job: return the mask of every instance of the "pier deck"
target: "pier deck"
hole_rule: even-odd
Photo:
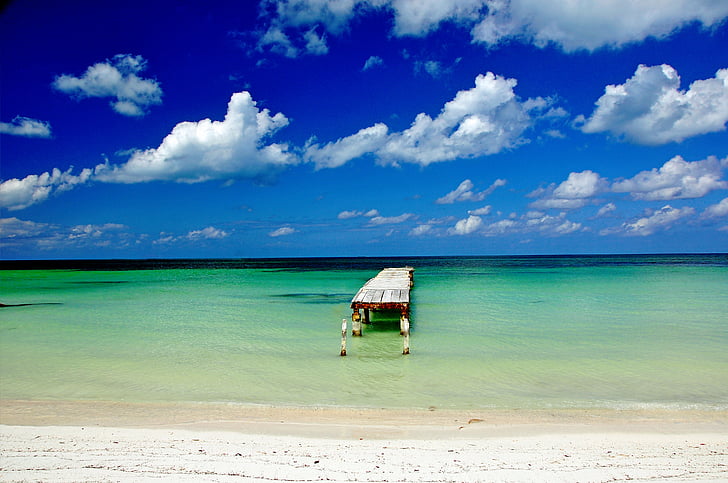
[[[410,301],[410,290],[414,283],[413,275],[414,267],[401,267],[399,268],[385,268],[375,277],[367,281],[352,299],[351,306],[353,311],[352,318],[352,335],[361,336],[361,327],[362,319],[360,309],[364,312],[363,323],[369,323],[370,310],[400,310],[400,333],[406,337],[404,354],[408,353]]]
[[[385,309],[402,311],[405,315],[409,316],[410,290],[413,284],[413,275],[414,269],[410,267],[388,268],[383,270],[375,277],[366,282],[353,298],[350,307],[355,310],[361,309],[370,310]]]

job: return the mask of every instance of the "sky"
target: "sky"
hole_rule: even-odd
[[[8,2],[0,13],[0,259],[109,258],[404,256],[727,252],[728,241],[728,1],[709,0],[328,0],[59,2],[26,0]]]

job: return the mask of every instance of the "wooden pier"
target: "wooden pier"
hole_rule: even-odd
[[[368,324],[370,320],[370,310],[395,310],[400,312],[400,334],[404,336],[403,354],[409,354],[409,348],[410,290],[414,284],[413,273],[415,268],[409,267],[385,268],[375,277],[366,282],[353,298],[351,304],[352,312],[352,336],[362,336],[362,322]],[[342,355],[346,355],[344,335],[342,339]],[[360,311],[363,310],[363,321]],[[342,333],[345,334],[345,327]]]

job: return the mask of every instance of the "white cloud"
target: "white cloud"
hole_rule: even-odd
[[[486,236],[493,236],[504,235],[512,232],[516,232],[520,224],[516,221],[511,219],[504,219],[490,224],[484,228],[483,233]]]
[[[620,47],[628,43],[641,41],[649,37],[663,38],[692,22],[699,22],[707,27],[717,24],[728,15],[728,6],[726,2],[707,0],[575,0],[570,1],[554,0],[483,0],[488,7],[487,13],[472,31],[474,41],[482,42],[490,46],[496,46],[504,41],[517,40],[532,43],[539,47],[555,44],[568,52],[583,49],[592,50],[607,46]]]
[[[416,215],[409,213],[405,213],[400,215],[391,217],[375,216],[370,219],[368,224],[371,226],[376,226],[388,224],[399,224],[404,222],[414,217]]]
[[[78,225],[71,227],[68,237],[69,240],[74,240],[90,238],[99,238],[109,231],[116,231],[128,228],[124,224],[108,223],[102,225],[94,224]]]
[[[466,179],[454,190],[442,197],[436,200],[436,204],[451,204],[456,202],[473,201],[482,201],[497,188],[506,184],[506,180],[500,179],[496,179],[486,190],[479,192],[472,192],[474,185],[470,179]]]
[[[128,246],[135,236],[127,232],[128,226],[116,223],[94,224],[82,224],[69,227],[23,220],[14,217],[10,218],[0,219],[0,246],[5,247],[28,249],[32,247],[41,250],[51,250],[56,249],[63,250],[71,248],[76,249],[88,246],[122,248]]]
[[[633,222],[625,222],[620,226],[603,230],[599,233],[603,235],[618,234],[622,234],[626,236],[646,236],[651,235],[658,231],[669,230],[678,220],[694,214],[695,210],[691,207],[686,207],[681,209],[673,207],[669,205],[665,205],[659,210],[652,212],[648,212],[645,217],[640,218]]]
[[[490,205],[486,205],[486,206],[473,210],[469,210],[468,213],[470,215],[481,216],[485,216],[489,215],[492,211],[492,206]]]
[[[190,240],[213,239],[221,239],[227,237],[229,233],[211,226],[210,226],[200,230],[194,230],[189,232],[185,237]]]
[[[379,212],[375,208],[365,212],[361,211],[343,211],[338,214],[337,219],[349,219],[363,216],[369,218],[379,216]]]
[[[271,116],[268,109],[259,110],[248,91],[233,94],[228,105],[228,111],[223,121],[202,120],[198,122],[184,122],[177,124],[157,148],[135,152],[127,162],[121,165],[102,164],[95,167],[95,179],[106,182],[131,183],[159,180],[168,180],[191,183],[217,179],[254,178],[266,178],[286,166],[297,163],[297,158],[289,152],[287,145],[273,143],[265,146],[264,139],[288,124],[288,120],[281,112]]]
[[[401,161],[419,164],[424,166],[436,162],[494,154],[522,143],[521,135],[531,124],[530,116],[523,103],[519,102],[513,90],[517,82],[513,79],[506,79],[489,72],[485,75],[478,75],[475,80],[475,87],[458,92],[454,99],[446,103],[438,116],[434,119],[423,113],[419,114],[409,128],[399,133],[392,133],[386,143],[376,154],[386,163],[397,164]]]
[[[392,0],[390,3],[395,17],[394,33],[399,36],[422,36],[437,28],[444,21],[449,20],[471,22],[479,18],[479,11],[485,2],[481,0],[423,0],[415,2],[408,0]]]
[[[293,228],[288,226],[284,226],[277,229],[269,233],[270,238],[271,237],[276,237],[285,236],[293,234],[297,232],[297,230]]]
[[[610,85],[605,88],[605,93],[596,103],[597,107],[588,120],[579,117],[579,122],[584,122],[580,129],[587,134],[608,131],[615,135],[640,144],[655,145],[681,141],[687,138],[707,133],[725,130],[725,125],[728,120],[728,69],[718,70],[714,78],[693,82],[687,91],[679,91],[680,79],[675,69],[667,65],[648,67],[640,64],[632,78],[620,85]]]
[[[713,156],[701,161],[687,162],[680,156],[675,156],[658,169],[643,171],[631,178],[613,183],[611,190],[618,193],[629,192],[634,199],[645,200],[670,200],[702,197],[713,190],[728,189],[728,182],[721,180],[723,172],[728,166],[728,158],[720,160]]]
[[[304,38],[306,42],[306,52],[313,55],[324,55],[328,53],[328,47],[325,36],[319,36],[315,30],[315,27],[304,33]]]
[[[412,229],[409,233],[410,236],[421,236],[427,234],[431,232],[433,228],[433,226],[429,224],[421,224],[423,225],[419,225]]]
[[[471,215],[468,218],[459,220],[455,225],[455,226],[449,229],[448,233],[452,235],[465,235],[473,233],[481,227],[483,223],[482,220],[479,216]]]
[[[47,232],[53,226],[43,223],[39,223],[26,220],[21,220],[15,217],[8,218],[0,218],[0,246],[7,245],[13,242],[39,236]]]
[[[701,216],[704,218],[710,218],[723,217],[728,216],[728,197],[720,201],[719,203],[708,206],[704,211]]]
[[[564,212],[557,215],[548,215],[541,212],[531,211],[520,217],[513,215],[508,219],[503,219],[486,225],[479,216],[471,215],[467,218],[458,221],[455,226],[448,230],[449,235],[463,235],[475,233],[488,237],[505,236],[504,235],[537,233],[546,236],[554,237],[561,236],[584,230],[583,224],[568,220]]]
[[[482,43],[491,48],[510,41],[518,41],[542,47],[553,44],[568,52],[583,49],[592,50],[604,47],[619,47],[651,37],[660,39],[695,21],[707,28],[716,25],[728,15],[728,3],[717,0],[573,0],[568,2],[560,0],[309,0],[267,0],[263,5],[264,17],[273,25],[296,29],[305,29],[319,24],[333,34],[340,34],[346,30],[354,17],[366,15],[374,10],[383,10],[393,16],[393,34],[397,36],[424,36],[440,27],[445,22],[454,23],[471,30],[473,42]]]
[[[362,71],[366,71],[374,68],[383,66],[384,62],[382,58],[378,56],[373,55],[368,58],[365,62],[364,66],[362,67]]]
[[[339,167],[351,160],[362,156],[366,154],[375,152],[383,146],[387,139],[388,127],[382,123],[378,123],[370,127],[362,129],[355,134],[338,140],[320,147],[316,144],[311,144],[307,145],[304,159],[309,162],[314,162],[317,169]]]
[[[582,229],[581,223],[573,222],[566,219],[566,214],[562,212],[557,216],[531,212],[525,216],[521,226],[522,231],[527,232],[539,232],[553,236],[559,236],[575,232]]]
[[[349,22],[355,13],[355,8],[365,8],[369,3],[378,4],[384,3],[379,1],[355,0],[264,0],[261,4],[261,10],[268,16],[272,18],[272,23],[295,28],[305,28],[319,24],[325,27],[327,31],[334,33],[340,33],[346,29]]]
[[[10,123],[0,122],[0,133],[18,136],[26,137],[47,138],[51,138],[51,128],[49,123],[47,122],[21,116],[16,116]]]
[[[437,61],[431,60],[427,61],[419,61],[415,63],[415,68],[416,72],[423,71],[429,75],[434,78],[438,78],[442,75],[443,71],[443,67],[441,63]]]
[[[40,175],[29,175],[22,179],[15,178],[4,181],[0,184],[0,207],[12,210],[18,210],[26,208],[36,203],[44,201],[53,193],[67,191],[78,185],[87,183],[91,178],[93,172],[89,169],[83,169],[79,175],[71,175],[72,168],[64,172],[56,168],[49,172],[45,172]]]
[[[144,116],[149,106],[161,103],[162,91],[157,80],[140,78],[137,74],[146,69],[147,62],[140,56],[134,56],[127,54],[118,54],[108,61],[91,65],[81,77],[77,77],[65,74],[57,77],[53,83],[53,87],[60,91],[80,98],[93,97],[107,97],[116,98],[111,103],[112,108],[118,113],[129,116]]]
[[[528,196],[541,198],[529,204],[530,207],[537,209],[576,209],[585,206],[591,202],[591,198],[608,189],[608,182],[598,174],[590,170],[586,170],[581,172],[573,172],[569,174],[568,178],[557,186],[553,184],[547,188],[543,188],[532,193]]]
[[[560,130],[556,129],[549,129],[544,131],[544,134],[550,137],[557,139],[564,139],[566,136]]]
[[[599,209],[596,215],[596,218],[600,218],[606,216],[610,213],[616,211],[616,206],[614,203],[610,202],[603,206]]]
[[[307,146],[305,159],[316,163],[316,167],[338,167],[351,160],[369,153],[374,154],[382,164],[398,165],[402,161],[426,166],[432,163],[492,154],[517,146],[525,142],[520,136],[531,124],[530,110],[547,108],[547,103],[525,101],[520,103],[513,90],[517,82],[513,79],[506,79],[489,72],[484,75],[477,75],[474,88],[458,92],[454,99],[446,103],[437,117],[433,118],[424,113],[419,113],[409,128],[400,132],[389,133],[386,125],[380,123],[321,147],[317,143]]]
[[[289,38],[278,25],[272,25],[260,38],[257,46],[262,52],[267,47],[271,52],[291,58],[297,57],[299,53],[299,49],[295,47]]]

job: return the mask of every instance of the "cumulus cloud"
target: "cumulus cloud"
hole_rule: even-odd
[[[345,164],[349,161],[370,153],[373,153],[380,149],[386,142],[388,134],[388,127],[382,123],[378,123],[370,127],[365,128],[352,135],[327,144],[320,148],[318,144],[309,143],[306,148],[304,159],[309,162],[313,162],[317,169],[326,168],[334,168],[339,167]]]
[[[471,214],[468,218],[462,219],[457,222],[454,227],[450,228],[448,231],[449,234],[456,235],[465,235],[473,233],[481,227],[483,223],[482,218]]]
[[[124,224],[110,223],[105,224],[94,224],[76,225],[71,228],[67,238],[70,240],[74,240],[92,238],[98,239],[108,232],[125,229],[127,228]]]
[[[148,107],[152,105],[161,104],[162,92],[160,85],[156,80],[141,78],[137,74],[145,70],[147,66],[147,62],[143,57],[126,54],[118,54],[108,61],[91,65],[81,77],[64,74],[57,77],[53,83],[53,87],[60,91],[78,98],[97,97],[102,98],[109,97],[115,99],[111,103],[112,108],[118,113],[129,116],[144,116]]]
[[[640,65],[633,76],[623,84],[606,86],[604,95],[596,102],[597,107],[588,119],[578,118],[577,123],[583,123],[581,130],[586,133],[608,132],[639,144],[655,145],[681,141],[687,138],[707,133],[725,130],[725,125],[728,120],[728,69],[719,69],[713,79],[699,80],[692,83],[687,91],[679,90],[680,78],[676,70],[669,65],[651,66]]]
[[[106,182],[129,183],[163,180],[192,183],[216,179],[265,178],[277,172],[284,167],[296,163],[297,159],[284,144],[265,144],[266,138],[288,124],[288,119],[281,112],[271,116],[269,109],[260,110],[248,91],[232,94],[224,121],[202,120],[198,122],[184,122],[177,124],[157,148],[135,152],[127,162],[121,165],[100,164],[95,169],[95,179]]]
[[[490,214],[492,210],[492,206],[490,205],[486,205],[486,206],[473,210],[469,210],[468,213],[469,215],[482,216],[486,216]]]
[[[338,214],[338,219],[349,219],[359,217],[367,217],[369,218],[379,216],[379,212],[375,209],[372,209],[365,212],[353,210],[349,211],[343,211]]]
[[[606,216],[615,211],[616,211],[616,206],[614,203],[610,202],[600,208],[595,216],[597,218],[605,217]]]
[[[39,223],[27,220],[22,220],[14,217],[8,218],[0,218],[0,246],[10,245],[25,239],[36,237],[47,232],[51,225],[43,223]]]
[[[551,185],[531,193],[529,196],[534,197],[541,198],[529,204],[530,207],[537,209],[576,209],[585,206],[591,202],[591,198],[600,193],[608,189],[608,181],[589,169],[581,172],[574,172],[570,173],[567,179],[558,185]]]
[[[693,207],[675,208],[669,205],[665,205],[661,209],[654,211],[648,211],[645,216],[638,219],[632,222],[625,222],[621,226],[605,229],[599,233],[603,235],[620,234],[627,236],[648,236],[653,234],[658,231],[668,230],[680,219],[693,215],[695,211]]]
[[[297,232],[297,230],[293,228],[288,226],[284,226],[272,231],[268,234],[271,237],[276,237],[285,236],[293,234]]]
[[[22,179],[9,179],[0,183],[0,206],[12,210],[22,209],[45,200],[54,193],[62,192],[92,181],[119,183],[133,183],[160,180],[194,183],[218,179],[252,179],[267,180],[287,166],[297,163],[298,159],[285,144],[266,143],[266,138],[288,124],[288,120],[281,112],[272,116],[268,109],[260,109],[247,91],[232,94],[224,121],[202,120],[198,122],[183,122],[176,125],[170,134],[166,136],[158,147],[141,151],[133,151],[127,162],[119,165],[107,163],[98,165],[92,169],[83,169],[78,176],[72,174],[72,168],[64,172],[57,169],[38,175],[29,175]]]
[[[715,190],[728,189],[728,181],[722,180],[723,172],[728,166],[728,157],[721,160],[712,155],[704,160],[691,162],[686,161],[680,156],[675,156],[659,168],[641,172],[631,178],[617,180],[610,184],[609,180],[590,170],[570,173],[567,179],[558,185],[554,184],[534,190],[528,196],[537,200],[529,204],[531,208],[540,210],[551,209],[567,210],[580,208],[598,201],[597,196],[612,193],[629,193],[634,200],[655,201],[664,201],[702,197]],[[597,219],[617,209],[613,203],[607,203],[596,214]]]
[[[687,162],[680,156],[675,156],[658,169],[643,171],[631,178],[615,182],[612,186],[612,191],[620,193],[629,192],[634,199],[645,200],[670,200],[702,197],[713,190],[728,189],[728,182],[721,180],[723,172],[728,166],[728,158],[720,160],[713,156],[701,161]]]
[[[404,222],[410,219],[415,217],[415,215],[410,213],[406,213],[396,216],[387,217],[379,216],[375,216],[370,219],[368,224],[371,226],[375,226],[389,224],[399,224]]]
[[[449,235],[466,235],[474,233],[489,237],[516,234],[538,233],[547,236],[561,236],[584,230],[583,224],[567,220],[565,212],[555,215],[550,215],[540,212],[532,211],[522,216],[499,220],[489,224],[484,223],[481,217],[473,215],[459,221],[447,231]]]
[[[452,204],[456,202],[473,201],[482,201],[493,192],[497,188],[506,184],[506,180],[502,179],[496,179],[486,190],[479,192],[473,192],[474,184],[470,179],[466,179],[454,190],[436,200],[436,204]]]
[[[707,218],[712,218],[723,217],[728,216],[728,197],[720,201],[719,203],[708,206],[704,211],[700,217]]]
[[[374,68],[383,66],[384,62],[382,58],[378,56],[370,56],[365,62],[363,68],[362,66],[362,71],[366,71]]]
[[[517,40],[532,43],[540,48],[552,44],[568,52],[584,49],[592,50],[604,47],[620,47],[629,43],[641,41],[649,37],[663,38],[690,23],[697,22],[709,27],[717,24],[728,15],[728,4],[707,0],[650,0],[637,2],[630,0],[577,0],[566,2],[559,0],[483,0],[488,7],[486,16],[472,29],[473,40],[491,46],[496,46],[505,41]]]
[[[599,232],[600,235],[612,235],[617,234],[627,236],[646,236],[651,235],[658,231],[669,230],[679,220],[695,213],[695,209],[689,206],[682,208],[674,208],[668,204],[656,211],[648,210],[643,217],[631,222],[626,222],[619,226],[605,229]]]
[[[604,47],[619,47],[651,37],[664,38],[683,27],[694,22],[710,27],[716,25],[728,15],[728,3],[711,0],[648,0],[636,2],[632,0],[577,0],[566,2],[559,0],[422,0],[415,2],[408,0],[268,0],[261,5],[264,16],[269,24],[284,28],[301,30],[320,25],[330,33],[339,34],[346,30],[355,16],[366,15],[375,10],[387,12],[393,17],[392,33],[397,36],[424,36],[440,27],[444,22],[453,23],[470,30],[473,41],[494,49],[504,42],[518,41],[542,47],[554,45],[568,52],[584,49],[593,50]]]
[[[419,225],[412,229],[409,233],[410,236],[422,236],[429,233],[433,230],[433,226],[429,224],[421,224],[423,225]]]
[[[215,239],[221,239],[227,237],[229,233],[211,226],[210,226],[200,230],[194,230],[189,232],[186,236],[187,239],[192,240]]]
[[[10,123],[0,122],[0,133],[5,134],[24,137],[45,138],[51,138],[51,125],[47,122],[21,116],[16,116]]]
[[[128,227],[122,224],[115,223],[95,224],[82,224],[69,227],[23,220],[14,217],[0,219],[0,246],[12,249],[27,249],[31,247],[41,250],[79,248],[91,246],[98,247],[111,247],[118,248],[127,247],[134,240],[134,235],[128,233]]]
[[[52,194],[69,190],[78,185],[87,183],[91,178],[93,170],[85,169],[78,175],[71,174],[72,168],[64,172],[56,168],[49,172],[45,172],[40,175],[29,175],[22,179],[14,178],[3,181],[0,185],[0,207],[15,210],[24,209],[34,204],[44,201]]]
[[[318,167],[335,167],[366,154],[373,154],[381,164],[397,165],[402,162],[414,163],[424,166],[433,163],[493,154],[515,147],[525,142],[520,135],[531,125],[530,111],[547,107],[548,103],[543,99],[520,102],[513,90],[518,81],[506,78],[490,73],[476,76],[475,87],[458,92],[454,99],[445,104],[437,117],[433,118],[424,113],[418,114],[409,128],[403,131],[390,133],[383,122],[361,130],[355,134],[324,145],[308,144],[304,158]]]

